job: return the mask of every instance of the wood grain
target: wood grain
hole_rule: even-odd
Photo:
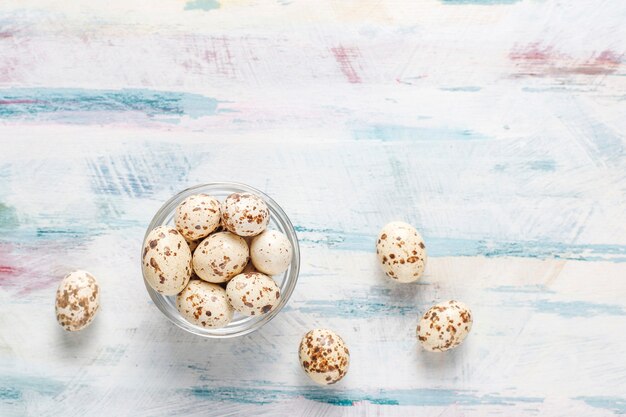
[[[304,1],[194,0],[74,2],[11,0],[0,3],[0,416],[112,415],[421,416],[612,416],[626,413],[626,280],[626,77],[626,8],[621,1],[444,0],[404,1]],[[296,227],[303,251],[299,283],[285,311],[260,331],[237,340],[206,340],[186,334],[169,324],[150,301],[141,279],[139,256],[144,230],[162,202],[186,186],[220,180],[245,182],[268,193],[286,210]],[[395,285],[380,273],[373,250],[377,231],[390,220],[407,220],[423,233],[430,256],[425,277],[414,285]],[[350,373],[339,385],[328,388],[314,386],[298,366],[297,349],[301,335],[319,325],[340,333],[352,352]],[[420,350],[414,332],[420,315],[433,303],[456,298],[471,306],[476,320],[472,332],[462,347],[443,355]],[[78,268],[90,270],[100,280],[102,309],[93,324],[82,333],[67,334],[54,322],[54,291],[63,274]]]

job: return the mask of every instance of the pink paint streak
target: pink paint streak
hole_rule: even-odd
[[[358,65],[357,60],[360,56],[360,52],[358,48],[348,48],[341,46],[330,49],[341,71],[344,75],[349,83],[360,83],[363,81],[355,69]]]
[[[185,57],[179,64],[187,71],[196,74],[213,74],[226,77],[230,79],[235,79],[237,75],[231,47],[232,38],[224,36],[211,36],[185,35],[182,41],[184,53],[180,55]]]
[[[607,75],[616,72],[621,63],[623,55],[610,50],[604,50],[598,54],[594,53],[587,59],[576,58],[558,51],[552,46],[542,46],[538,43],[532,43],[523,47],[517,47],[513,49],[509,55],[509,59],[514,62],[519,71],[516,76],[560,77],[571,75]]]
[[[573,73],[589,75],[595,75],[610,74],[616,72],[621,62],[623,55],[619,55],[610,50],[605,50],[596,56],[595,55],[577,67],[573,69]]]
[[[4,105],[21,104],[31,104],[40,103],[40,101],[36,100],[20,99],[16,99],[18,100],[0,100],[0,105]]]
[[[532,43],[523,48],[516,48],[509,54],[509,58],[514,61],[545,63],[551,62],[563,57],[562,55],[556,52],[552,46],[547,46],[543,47],[538,43]]]
[[[39,270],[22,265],[16,249],[12,245],[0,243],[0,287],[17,290],[17,295],[26,295],[34,291],[47,288],[56,283],[60,278],[52,275],[49,271],[44,272]],[[41,248],[27,248],[29,257],[23,261],[25,265],[33,264],[28,259],[38,258],[43,261],[43,265],[49,265],[46,258],[51,256],[49,252],[50,248],[44,248],[43,254],[40,252]],[[19,250],[25,250],[21,246]]]

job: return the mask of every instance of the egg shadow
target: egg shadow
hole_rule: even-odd
[[[459,369],[465,362],[466,353],[463,345],[447,351],[441,352],[436,352],[428,351],[422,347],[418,340],[414,352],[416,359],[416,363],[421,372],[426,371],[434,378],[447,378],[457,376]]]
[[[55,335],[58,345],[62,348],[64,352],[74,355],[74,354],[87,348],[88,346],[93,344],[96,339],[101,327],[98,319],[94,316],[94,320],[86,327],[78,331],[68,331],[55,322],[54,326],[56,327]]]

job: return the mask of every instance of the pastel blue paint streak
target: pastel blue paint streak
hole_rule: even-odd
[[[481,90],[483,88],[476,86],[460,86],[458,87],[445,87],[439,88],[443,91],[456,92],[477,92]]]
[[[519,404],[543,403],[543,398],[535,397],[513,397],[499,396],[494,394],[478,395],[470,391],[461,391],[438,389],[379,390],[372,392],[357,390],[335,390],[326,388],[308,387],[280,387],[258,388],[198,386],[192,388],[188,391],[192,396],[213,401],[223,401],[236,403],[257,404],[266,404],[278,402],[300,397],[313,401],[339,406],[351,406],[356,402],[367,402],[379,405],[441,406],[447,406],[454,404],[473,406],[482,405],[492,405],[511,406]]]
[[[483,256],[491,258],[506,257],[518,257],[542,259],[564,259],[569,260],[626,262],[626,245],[597,244],[572,244],[544,241],[523,241],[513,242],[489,240],[477,240],[454,238],[427,237],[429,256]],[[326,228],[312,228],[298,225],[294,227],[298,234],[299,240],[302,244],[322,245],[334,249],[355,251],[374,252],[376,243],[376,232],[347,232]]]
[[[583,401],[584,402],[591,407],[609,410],[617,414],[626,414],[626,398],[613,397],[595,396],[582,396],[574,398],[574,399]]]
[[[285,307],[285,311],[298,311],[303,313],[323,317],[358,318],[377,317],[395,315],[403,316],[407,314],[414,314],[416,305],[412,303],[405,305],[391,304],[388,302],[379,302],[369,299],[354,299],[330,300],[326,301],[318,300],[307,301],[304,305],[299,306],[292,304]]]
[[[443,4],[458,5],[500,5],[513,4],[518,2],[522,0],[440,0]]]
[[[513,293],[536,294],[555,294],[556,292],[545,287],[545,285],[525,285],[523,286],[499,286],[487,289],[488,291],[502,293]]]
[[[22,401],[26,394],[35,393],[42,396],[52,397],[61,393],[64,387],[63,384],[55,380],[44,378],[20,376],[0,377],[0,401],[9,403]]]
[[[201,10],[208,11],[220,8],[220,3],[216,0],[194,0],[188,2],[185,6],[185,10]]]
[[[199,153],[189,154],[177,144],[160,144],[156,145],[147,143],[137,146],[138,151],[133,153],[98,157],[88,160],[87,164],[92,173],[91,182],[93,192],[98,195],[115,196],[127,196],[135,198],[150,196],[167,185],[175,189],[184,187],[190,170],[198,161],[210,159],[211,155],[203,155]]]
[[[373,125],[359,126],[355,127],[352,131],[352,135],[355,140],[376,140],[385,142],[392,141],[420,141],[459,140],[463,141],[472,140],[484,140],[488,138],[473,131],[465,129],[437,128],[409,126],[388,124],[371,124]]]
[[[38,88],[21,89],[14,88],[0,90],[0,119],[40,119],[79,124],[92,123],[106,123],[120,120],[112,116],[118,114],[141,114],[148,118],[158,118],[162,121],[176,121],[184,115],[194,118],[214,115],[218,110],[218,100],[197,94],[139,89],[103,90]],[[98,113],[96,119],[88,115]],[[109,114],[111,117],[104,117],[102,113]]]
[[[532,170],[537,171],[552,172],[556,170],[556,162],[553,160],[536,160],[529,163],[528,164],[528,168]]]
[[[552,314],[557,314],[566,317],[586,317],[602,315],[619,316],[626,316],[626,310],[618,305],[593,303],[581,301],[573,301],[569,302],[561,301],[537,300],[532,303],[532,307],[538,312]]]

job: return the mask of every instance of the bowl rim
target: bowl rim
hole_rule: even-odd
[[[256,331],[272,320],[288,302],[294,290],[298,280],[300,267],[300,249],[296,231],[291,221],[280,205],[264,192],[244,183],[220,181],[198,184],[184,189],[175,194],[162,204],[153,217],[148,226],[141,245],[141,254],[143,254],[144,244],[149,233],[155,228],[164,224],[182,200],[192,194],[203,193],[202,189],[209,187],[232,189],[232,193],[239,192],[247,192],[258,195],[265,201],[271,214],[275,214],[274,221],[280,224],[284,230],[280,231],[288,237],[293,249],[292,260],[288,269],[283,273],[287,284],[281,286],[281,300],[277,307],[268,313],[263,315],[240,330],[232,333],[210,333],[211,328],[204,329],[185,320],[181,315],[177,316],[170,314],[170,309],[166,307],[166,297],[155,290],[148,284],[142,267],[142,277],[147,291],[151,299],[159,311],[173,324],[185,331],[203,337],[217,339],[240,337]],[[210,190],[205,192],[210,195]],[[143,263],[142,257],[140,257],[141,263]]]

